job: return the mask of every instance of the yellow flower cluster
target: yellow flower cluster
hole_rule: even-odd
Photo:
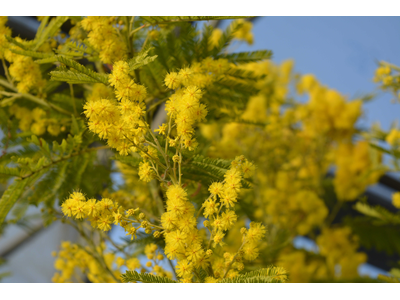
[[[145,104],[143,101],[146,96],[146,91],[144,86],[134,83],[133,79],[129,76],[129,67],[127,62],[120,61],[114,64],[112,73],[109,80],[111,84],[115,89],[115,93],[119,102],[112,99],[105,99],[90,97],[84,107],[84,113],[89,119],[89,129],[103,139],[106,139],[109,146],[116,149],[122,155],[127,155],[132,151],[136,152],[138,147],[144,142],[144,137],[148,125],[144,121],[143,117],[145,113]],[[100,94],[108,93],[106,89],[104,92],[100,92]]]
[[[105,244],[96,247],[95,251],[89,247],[83,247],[77,244],[72,244],[69,242],[62,242],[60,251],[53,254],[58,256],[57,257],[54,264],[55,269],[59,271],[54,274],[52,281],[56,283],[79,282],[85,282],[81,275],[86,275],[89,280],[94,283],[112,283],[119,282],[119,280],[121,273],[119,269],[122,266],[118,264],[118,258],[112,253],[105,253]],[[116,269],[112,268],[115,264],[118,265]]]
[[[103,63],[110,64],[125,59],[127,54],[127,50],[126,45],[123,40],[121,36],[117,34],[117,29],[115,28],[116,20],[114,17],[96,16],[90,16],[83,19],[80,23],[83,29],[89,32],[88,35],[88,41],[93,48],[100,52],[100,59]]]
[[[289,252],[284,252],[280,254],[278,260],[280,265],[285,268],[289,272],[290,276],[289,275],[290,282],[299,283],[306,283],[316,279],[316,280],[320,279],[321,280],[328,278],[330,274],[326,264],[323,259],[317,258],[307,258],[305,251],[291,251]]]
[[[229,66],[227,61],[223,59],[215,60],[208,58],[199,63],[195,64],[190,68],[186,68],[182,69],[178,72],[171,72],[165,76],[165,84],[168,88],[176,90],[166,103],[166,108],[167,114],[170,118],[170,123],[173,119],[177,129],[177,136],[169,141],[172,147],[181,143],[187,149],[192,150],[196,148],[198,142],[193,138],[194,132],[194,127],[196,123],[204,121],[208,112],[205,105],[199,102],[204,92],[199,88],[210,85],[215,80],[217,76],[225,71]],[[165,134],[167,125],[163,124],[158,130],[161,134]]]
[[[10,115],[14,115],[19,121],[19,128],[23,131],[31,131],[34,135],[39,136],[45,134],[47,128],[47,132],[56,137],[61,131],[60,122],[53,118],[46,118],[46,112],[40,108],[36,108],[31,111],[25,107],[21,107],[15,104],[9,108]]]
[[[197,86],[190,86],[177,92],[166,102],[166,110],[170,116],[170,120],[174,120],[177,130],[177,136],[169,141],[171,146],[175,146],[181,144],[186,148],[193,151],[197,146],[197,141],[193,138],[194,132],[194,127],[196,123],[204,120],[207,114],[207,110],[205,105],[199,102],[202,96],[202,92]]]
[[[390,89],[397,98],[400,98],[400,93],[398,93],[400,89],[400,68],[394,65],[386,63],[387,62],[381,62],[379,67],[376,69],[375,73],[374,82],[379,83],[381,84],[381,88],[385,90]]]
[[[321,235],[317,237],[317,242],[320,252],[320,256],[314,255],[307,257],[306,252],[298,250],[287,249],[279,255],[279,264],[289,271],[291,282],[309,282],[312,280],[326,280],[330,278],[353,279],[358,276],[358,266],[366,261],[367,257],[365,253],[357,252],[359,246],[358,241],[356,236],[352,236],[350,228],[346,227],[342,228],[324,228]]]
[[[145,246],[144,252],[146,256],[149,260],[146,264],[146,265],[149,269],[151,266],[151,272],[152,274],[172,279],[173,277],[172,273],[164,270],[160,265],[160,264],[164,259],[165,258],[161,251],[159,250],[157,245],[153,243],[150,243]]]
[[[351,143],[340,143],[336,152],[336,159],[335,161],[337,168],[334,180],[334,185],[337,197],[342,201],[351,201],[356,200],[359,195],[365,190],[368,185],[374,184],[385,171],[385,169],[379,166],[381,159],[381,153],[375,150],[370,148],[368,141],[360,141],[355,144]]]
[[[32,58],[27,56],[16,54],[7,49],[5,52],[5,57],[10,63],[9,72],[12,77],[18,82],[17,87],[18,91],[22,93],[28,93],[31,89],[36,89],[39,91],[44,88],[46,82],[43,78],[38,64],[34,62]],[[16,40],[21,43],[25,42],[17,36]],[[16,48],[18,46],[12,45],[8,46],[12,48]]]
[[[231,24],[232,27],[236,26],[240,24],[241,25],[239,29],[234,32],[234,35],[236,39],[245,41],[250,45],[252,45],[254,40],[253,34],[251,31],[253,26],[252,22],[243,20],[244,19],[240,19],[233,21]]]
[[[5,45],[7,44],[7,40],[5,36],[11,36],[11,29],[9,28],[5,25],[7,22],[8,18],[5,16],[0,16],[0,59],[3,59],[4,57],[4,51],[6,50]]]
[[[312,229],[323,224],[324,221],[328,214],[328,210],[323,202],[314,191],[298,189],[267,189],[264,193],[266,199],[269,199],[266,209],[266,213],[272,217],[272,222],[286,228],[290,228],[292,233],[296,233],[302,235],[308,234]],[[288,180],[287,186],[292,183]]]
[[[220,40],[223,34],[223,32],[221,29],[217,28],[213,29],[213,30],[209,39],[208,50],[210,51],[215,48],[215,47],[219,45]]]
[[[139,213],[139,208],[134,209],[132,208],[126,210],[119,203],[108,198],[103,198],[99,202],[94,199],[87,199],[81,192],[73,192],[70,196],[61,206],[63,214],[68,217],[72,217],[78,220],[87,218],[93,228],[97,228],[103,231],[110,231],[112,224],[121,226],[125,231],[127,236],[131,236],[131,240],[137,237],[137,232],[140,228],[144,229],[145,233],[149,234],[156,228],[162,228],[157,226],[156,226],[146,220],[146,216],[142,213]]]
[[[313,75],[307,74],[302,77],[297,87],[300,93],[307,92],[310,98],[308,104],[299,108],[299,117],[302,121],[306,133],[313,137],[317,137],[328,133],[332,138],[340,140],[343,139],[349,139],[354,132],[354,125],[362,113],[361,108],[362,104],[362,100],[356,100],[349,102],[338,92],[320,85]]]
[[[253,26],[252,22],[247,21],[240,19],[239,20],[233,21],[230,26],[233,28],[239,25],[241,25],[239,29],[235,31],[234,36],[235,39],[247,42],[250,45],[252,45],[254,41],[254,37],[252,32],[251,31]],[[222,35],[223,37],[223,32],[220,28],[216,28],[214,29],[213,29],[209,38],[208,48],[209,52],[219,45]]]
[[[365,253],[357,252],[359,246],[357,237],[352,235],[350,228],[346,227],[342,228],[324,228],[321,235],[317,237],[317,243],[319,247],[321,255],[325,257],[329,269],[338,277],[352,279],[357,277],[358,273],[358,266],[366,261],[367,257]],[[340,266],[339,270],[335,269],[336,266]]]
[[[166,192],[167,198],[167,211],[162,215],[161,220],[165,233],[164,233],[166,244],[165,249],[165,253],[170,260],[177,259],[181,262],[178,263],[177,269],[178,275],[183,278],[191,278],[193,269],[194,266],[199,267],[207,264],[205,252],[201,245],[201,239],[197,225],[197,221],[194,215],[195,209],[193,205],[188,199],[187,193],[182,187],[175,185],[171,185]]]
[[[167,74],[164,81],[166,86],[170,89],[176,90],[182,87],[186,87],[195,86],[200,88],[204,88],[211,85],[214,82],[223,76],[226,71],[230,68],[234,68],[234,65],[230,64],[227,59],[220,58],[215,60],[209,56],[200,62],[193,63],[190,67],[184,68],[179,70],[179,72],[171,72]]]
[[[330,167],[335,164],[337,168],[336,177],[333,182],[336,193],[340,200],[355,200],[365,189],[369,185],[375,183],[383,172],[380,155],[371,150],[367,141],[361,141],[353,145],[351,139],[355,132],[355,125],[361,113],[361,101],[357,100],[349,102],[340,94],[323,86],[311,75],[303,75],[297,83],[297,93],[302,94],[307,93],[309,97],[308,103],[292,102],[288,94],[290,89],[292,62],[288,61],[277,67],[271,62],[243,64],[241,68],[258,76],[267,75],[254,84],[261,92],[249,98],[241,117],[250,122],[266,123],[258,126],[228,122],[222,129],[216,124],[201,125],[202,135],[215,142],[208,153],[214,156],[229,158],[242,153],[257,163],[258,168],[254,178],[258,183],[255,196],[249,195],[253,205],[258,207],[254,215],[258,220],[268,224],[276,231],[269,237],[269,241],[279,240],[281,232],[289,232],[291,236],[315,234],[315,229],[323,228],[329,212],[323,198],[325,193],[324,186],[325,177]],[[325,259],[310,259],[310,255],[299,251],[282,254],[281,262],[286,261],[282,266],[287,268],[290,273],[294,272],[294,281],[308,281],[312,279],[332,278],[335,273],[327,265]],[[358,257],[351,266],[352,270],[362,262]],[[394,142],[397,138],[395,133],[391,133]]]

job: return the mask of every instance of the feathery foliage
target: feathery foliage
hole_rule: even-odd
[[[267,267],[269,268],[265,268],[254,271],[248,272],[237,276],[233,278],[226,278],[221,280],[220,283],[283,283],[287,281],[288,275],[284,269],[278,267],[272,266]]]
[[[177,282],[166,277],[157,276],[152,274],[144,273],[139,273],[135,271],[127,271],[126,273],[121,275],[122,281],[125,282],[134,282],[153,283],[175,283]]]

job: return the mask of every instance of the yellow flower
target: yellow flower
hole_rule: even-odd
[[[400,131],[395,128],[393,128],[387,136],[386,138],[386,142],[392,146],[396,146],[400,145]]]
[[[400,192],[397,192],[393,194],[392,197],[392,203],[396,208],[400,208]]]

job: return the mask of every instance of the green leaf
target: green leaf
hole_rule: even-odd
[[[143,66],[148,64],[153,61],[159,56],[156,55],[152,56],[148,56],[149,51],[150,51],[155,48],[151,47],[148,47],[150,48],[145,49],[139,53],[139,54],[128,61],[129,68],[131,72]]]
[[[343,223],[350,227],[353,233],[359,237],[359,243],[363,246],[368,249],[373,249],[377,251],[382,251],[390,255],[394,253],[400,254],[400,233],[399,226],[393,226],[393,224],[379,224],[381,221],[375,219],[375,221],[369,217],[361,216],[356,217],[346,217]]]
[[[267,76],[265,74],[261,75],[255,75],[253,71],[246,70],[239,68],[235,67],[237,68],[231,68],[225,73],[228,75],[238,79],[248,80],[255,81],[262,79],[263,79]]]
[[[37,176],[32,176],[28,178],[21,180],[14,180],[14,181],[7,189],[3,194],[0,200],[0,225],[3,223],[8,213],[14,205],[15,203],[20,197],[24,191],[25,187],[27,186],[36,179],[39,174],[35,175]]]
[[[11,168],[3,166],[0,166],[0,174],[5,175],[16,176],[20,176],[20,170],[17,168]]]
[[[382,220],[382,224],[386,223],[387,224],[400,224],[400,215],[392,213],[380,206],[377,206],[373,207],[365,203],[359,202],[358,201],[354,207],[354,208],[358,211],[367,216],[368,216]]]
[[[205,157],[201,155],[195,155],[191,160],[182,167],[182,172],[185,178],[192,180],[202,181],[204,183],[208,185],[215,181],[223,181],[225,173],[229,170],[231,164],[231,160],[217,159]],[[251,183],[247,180],[242,179],[243,188],[251,188]]]
[[[58,16],[50,21],[49,25],[45,27],[46,28],[42,30],[44,31],[38,35],[35,39],[36,40],[36,44],[33,50],[37,50],[48,38],[54,36],[54,35],[68,19],[68,17],[66,16]]]
[[[70,71],[54,71],[50,72],[51,78],[51,80],[57,81],[61,81],[66,82],[72,84],[77,84],[94,83],[98,83],[99,81],[90,77],[86,75],[69,70]]]
[[[97,54],[95,50],[94,52],[94,49],[88,47],[87,45],[83,44],[79,44],[79,42],[77,41],[71,41],[73,42],[69,42],[64,46],[66,47],[77,52],[79,52],[79,54],[83,56],[84,54],[91,55]]]
[[[12,52],[17,54],[31,57],[36,58],[46,59],[53,58],[54,56],[54,54],[45,53],[28,50],[10,49],[8,49]]]
[[[254,271],[248,272],[244,274],[239,275],[233,278],[225,278],[218,282],[223,283],[281,283],[286,282],[288,277],[288,273],[283,268],[271,266],[270,267],[261,269]]]
[[[45,193],[41,194],[40,201],[53,203],[53,201],[59,190],[64,183],[65,183],[66,171],[69,166],[69,162],[67,160],[62,162],[58,165],[58,167],[54,173],[50,172],[48,176],[47,176],[51,181],[51,185],[46,185],[45,188]]]
[[[35,60],[35,64],[36,63],[40,64],[53,63],[58,61],[56,56],[54,56],[50,57],[41,59]]]
[[[70,83],[87,83],[98,82],[103,84],[108,85],[108,78],[106,74],[101,74],[93,71],[89,69],[75,61],[60,55],[56,56],[58,61],[72,68],[74,70],[64,71],[56,71],[50,72],[53,77],[57,78],[53,80],[57,80],[66,81]],[[61,79],[65,78],[65,80]]]
[[[139,281],[145,283],[176,283],[177,281],[164,277],[154,275],[147,273],[139,273],[135,271],[127,271],[126,273],[121,275],[121,278],[123,282],[135,282]]]
[[[36,33],[36,34],[35,38],[38,39],[43,32],[47,25],[50,18],[50,16],[44,16],[42,20],[40,25]]]
[[[227,59],[231,62],[236,64],[240,64],[259,61],[267,59],[270,59],[272,56],[272,51],[268,50],[259,50],[261,51],[247,52],[243,52],[227,54],[222,54],[217,56],[217,58],[223,58]]]
[[[28,51],[29,49],[30,48],[26,45],[19,42],[15,39],[9,36],[5,35],[6,38],[8,42],[15,45],[24,50]],[[9,48],[10,50],[12,49],[10,48]]]
[[[369,143],[369,144],[371,147],[376,149],[382,152],[390,155],[394,155],[395,154],[395,153],[396,152],[392,152],[380,146],[373,143]],[[399,155],[400,153],[399,151],[398,153],[396,153],[397,155],[394,156],[396,156]]]
[[[117,154],[114,156],[110,158],[121,162],[122,163],[126,164],[135,168],[138,168],[141,161],[142,163],[143,159],[141,157],[127,156],[122,156]]]
[[[219,43],[211,52],[217,57],[222,51],[224,49],[229,46],[229,45],[234,38],[234,34],[241,28],[243,27],[243,24],[237,22],[229,25],[223,33],[219,41]]]

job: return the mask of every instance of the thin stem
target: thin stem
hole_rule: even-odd
[[[103,149],[107,149],[110,147],[106,146],[100,146],[102,147],[90,148],[86,149],[86,150],[65,156],[57,160],[52,161],[52,162],[29,174],[22,176],[20,176],[21,179],[25,179],[39,172],[44,169],[63,161],[67,160],[73,157],[81,155],[87,152],[95,151]]]
[[[102,237],[109,241],[116,249],[123,253],[127,256],[129,256],[129,255],[124,249],[120,247],[106,234],[102,232]]]
[[[10,83],[5,80],[1,79],[0,80],[0,85],[1,85],[15,92],[16,93],[8,93],[8,96],[14,96],[23,97],[31,101],[46,107],[59,111],[59,112],[70,116],[72,112],[69,112],[56,105],[49,103],[43,99],[37,97],[31,94],[25,93],[18,93],[18,90]],[[8,92],[2,92],[2,94],[6,93]]]
[[[74,95],[73,85],[71,84],[69,84],[70,88],[71,99],[73,107],[74,113],[76,115],[77,115],[77,111],[76,106]]]
[[[158,187],[155,183],[154,185],[154,181],[153,181],[149,183],[151,192],[154,199],[156,201],[160,216],[161,215],[164,213],[164,206],[162,200],[158,194]]]
[[[338,201],[333,208],[331,213],[327,219],[326,220],[326,225],[328,226],[332,225],[331,224],[334,220],[339,211],[343,204],[343,201]]]
[[[155,104],[151,105],[147,111],[148,112],[152,111],[153,110],[161,104],[167,100],[168,100],[168,96],[167,98],[164,98],[156,102]]]
[[[180,150],[179,151],[179,158],[180,158],[178,162],[179,180],[179,187],[181,184],[181,178],[182,174],[181,171],[182,155]],[[180,149],[182,148],[182,143],[180,146]]]
[[[167,258],[168,262],[171,267],[172,270],[176,280],[177,279],[178,279],[176,272],[171,260]]]
[[[246,241],[245,239],[237,252],[230,262],[224,275],[223,278],[225,278],[229,271],[236,257],[239,253],[241,249],[242,249],[246,242]]]
[[[172,119],[170,116],[168,124],[168,132],[166,136],[165,148],[165,152],[167,155],[168,147],[168,140],[170,135],[171,129],[171,123]]]
[[[145,28],[145,25],[142,25],[142,26],[135,29],[131,31],[130,32],[129,37],[132,38],[135,33],[144,28]]]
[[[104,267],[107,272],[113,277],[115,281],[119,282],[120,280],[117,279],[114,274],[108,267],[104,260],[104,259],[101,254],[97,252],[96,247],[96,246],[92,240],[88,237],[84,231],[79,225],[79,223],[75,226],[71,221],[67,222],[76,229],[80,234],[88,243],[90,245],[91,245],[93,250],[96,255],[95,255],[79,245],[78,246],[85,251],[95,259],[97,260],[100,265]]]
[[[5,80],[1,79],[0,80],[0,84],[5,87],[15,92],[17,92],[17,90],[12,84]]]
[[[133,55],[133,49],[131,40],[130,31],[130,21],[128,16],[126,16],[124,17],[125,21],[125,25],[126,29],[125,36],[128,49],[128,54],[129,52],[131,58]]]
[[[13,85],[13,81],[9,74],[7,65],[6,64],[4,58],[2,58],[2,63],[5,74],[7,79],[9,83]]]
[[[147,129],[150,134],[155,142],[157,147],[157,148],[164,158],[165,161],[167,165],[166,170],[168,173],[170,177],[174,184],[176,184],[176,179],[170,172],[170,167],[169,160],[166,154],[163,150],[157,139],[152,132],[152,130],[148,127]]]

